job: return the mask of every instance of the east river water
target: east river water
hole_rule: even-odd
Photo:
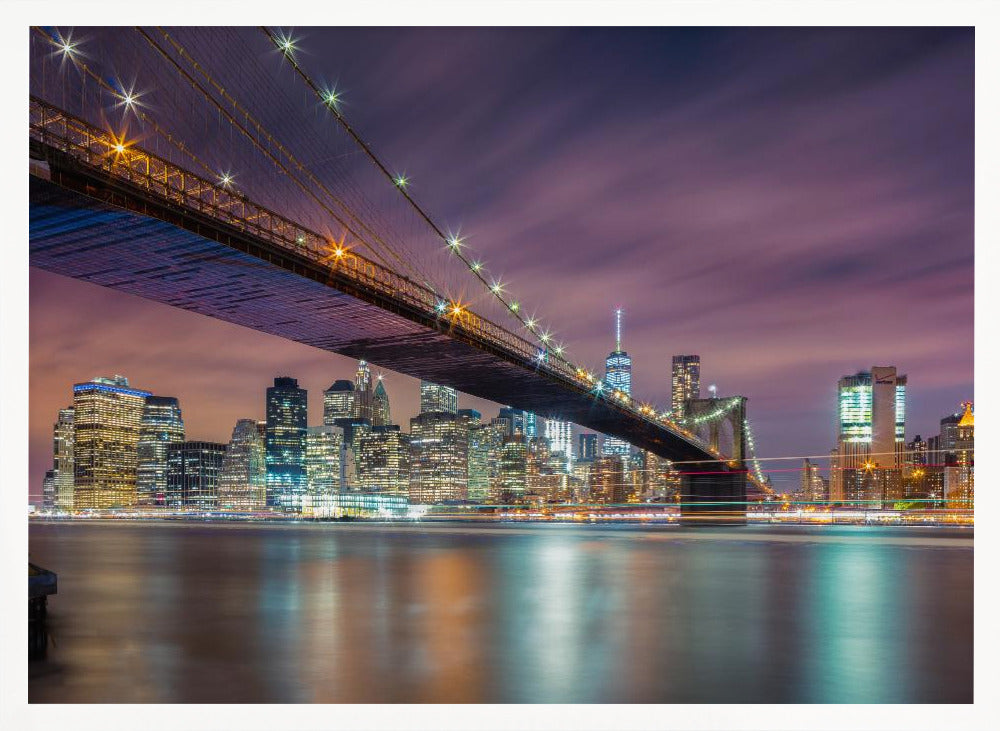
[[[233,524],[34,521],[30,527],[30,560],[58,573],[59,593],[50,598],[46,656],[29,662],[29,702],[186,703],[602,702],[681,703],[968,703],[973,701],[973,530],[846,527],[690,528],[528,524]]]

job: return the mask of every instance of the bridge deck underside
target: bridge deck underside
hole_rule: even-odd
[[[671,431],[636,418],[623,417],[614,407],[468,342],[449,336],[447,322],[417,322],[409,316],[341,292],[319,276],[311,277],[165,221],[119,208],[31,175],[30,182],[30,262],[33,266],[355,358],[363,358],[378,366],[456,388],[465,393],[578,424],[625,440],[673,460],[707,460],[709,454]],[[720,469],[717,462],[692,468]]]

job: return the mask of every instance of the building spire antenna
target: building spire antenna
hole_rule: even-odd
[[[621,352],[622,349],[621,344],[621,322],[622,310],[620,306],[616,310],[616,352]]]

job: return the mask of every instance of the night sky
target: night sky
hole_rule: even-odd
[[[504,274],[522,300],[554,326],[578,360],[598,368],[613,345],[613,308],[625,308],[624,348],[633,356],[633,394],[666,407],[671,354],[701,354],[703,387],[717,383],[719,395],[746,394],[761,457],[826,454],[835,443],[836,379],[873,365],[894,365],[909,376],[907,438],[937,434],[939,419],[973,396],[973,252],[974,36],[972,29],[907,29],[466,29],[298,29],[303,64],[344,91],[344,113],[384,157],[413,176],[415,196],[444,221],[459,222],[471,245]],[[58,409],[72,402],[72,384],[99,375],[126,374],[134,386],[180,398],[189,438],[227,441],[237,418],[264,418],[264,391],[276,374],[296,377],[310,392],[310,424],[321,421],[321,391],[335,379],[352,377],[355,361],[207,318],[34,269],[30,273],[30,493],[37,500],[44,471],[51,466],[51,427]],[[387,372],[393,419],[405,426],[418,409],[417,381]],[[495,416],[496,406],[463,396],[459,403]]]

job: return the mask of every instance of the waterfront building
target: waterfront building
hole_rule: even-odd
[[[422,410],[420,414],[410,419],[411,468],[409,491],[410,501],[414,503],[431,503],[466,500],[468,496],[468,475],[469,429],[466,422],[454,412],[440,410],[452,402],[445,396],[443,400],[430,391],[426,401],[422,387]],[[434,410],[423,410],[425,405]]]
[[[831,483],[831,502],[878,507],[903,498],[902,472],[905,447],[905,396],[907,381],[906,375],[898,375],[894,366],[876,367],[845,377],[838,382],[838,441],[834,479]]]
[[[226,510],[248,512],[263,511],[266,507],[266,461],[264,432],[261,428],[261,423],[252,419],[239,419],[235,426],[225,452],[219,476],[219,509]]]
[[[332,500],[332,496],[341,491],[345,465],[343,460],[345,436],[342,427],[322,425],[307,428],[305,454],[306,484],[306,492],[313,506],[321,505]]]
[[[42,506],[44,510],[51,511],[55,509],[56,499],[56,492],[55,469],[48,469],[44,476],[42,486],[42,493],[43,501]]]
[[[344,421],[354,420],[355,412],[355,384],[348,380],[337,380],[324,392],[323,411],[323,424],[329,426],[342,426]]]
[[[421,381],[420,392],[420,413],[446,413],[457,414],[458,395],[455,389],[425,381]]]
[[[378,375],[376,384],[373,395],[373,409],[372,422],[373,426],[386,426],[391,424],[391,418],[389,398],[381,375]]]
[[[945,498],[947,507],[968,510],[973,509],[974,503],[974,416],[971,402],[965,402],[964,412],[957,423],[954,451],[954,464],[945,468]]]
[[[591,503],[624,503],[627,496],[623,461],[619,455],[601,456],[592,463],[589,476],[589,490]]]
[[[591,460],[596,459],[599,455],[598,446],[599,448],[598,438],[598,434],[594,433],[582,433],[578,435],[579,447],[578,453],[581,460]]]
[[[490,442],[488,431],[488,425],[483,425],[481,413],[473,409],[460,409],[458,413],[459,418],[464,421],[468,430],[468,500],[482,503],[488,501],[490,484],[489,455]]]
[[[824,503],[828,502],[827,485],[819,473],[819,465],[805,458],[800,478],[799,494],[802,501],[817,503]]]
[[[127,378],[117,375],[112,378],[98,377],[89,382],[74,384],[73,445],[73,510],[131,508],[136,505],[137,452],[142,416],[149,392],[129,387]]]
[[[929,501],[939,499],[932,496],[931,486],[932,482],[930,474],[933,468],[928,462],[928,441],[924,441],[919,434],[914,439],[906,444],[904,455],[903,478],[903,488],[904,498],[908,501],[917,501],[917,507],[930,507]]]
[[[627,395],[631,395],[631,376],[632,364],[631,357],[622,349],[621,332],[622,311],[620,307],[615,311],[616,319],[616,348],[607,357],[604,383],[609,397],[616,392],[621,392]],[[630,451],[630,445],[623,440],[609,436],[604,438],[603,455],[617,455],[623,457],[627,457]]]
[[[649,453],[643,450],[638,450],[624,458],[626,490],[626,502],[636,502],[648,496],[650,492],[651,461],[649,457]]]
[[[562,455],[564,472],[568,473],[572,471],[573,454],[572,427],[571,422],[548,419],[545,423],[545,436],[551,453]]]
[[[53,428],[53,474],[55,492],[54,507],[59,512],[71,512],[74,508],[74,407],[69,407],[60,410]]]
[[[488,484],[486,501],[494,503],[498,501],[501,492],[500,475],[501,459],[503,444],[507,434],[507,422],[496,417],[490,423],[482,426],[480,432],[474,437],[486,453]],[[470,459],[472,459],[473,449],[472,442],[474,438],[470,431]],[[476,493],[480,489],[477,484]],[[476,498],[470,496],[470,500]]]
[[[327,504],[313,506],[309,502],[308,496],[304,509],[304,514],[318,518],[341,518],[345,517],[384,520],[396,520],[407,517],[411,509],[406,495],[392,492],[371,492],[349,491],[335,494]]]
[[[219,507],[219,479],[226,450],[226,445],[218,443],[201,441],[188,441],[177,443],[169,443],[167,447],[167,483],[165,501],[167,507],[195,511],[216,511]]]
[[[137,452],[137,505],[145,507],[165,505],[166,499],[167,448],[169,444],[183,442],[185,438],[185,429],[178,398],[150,395],[146,400],[141,421]]]
[[[686,416],[686,405],[688,400],[700,399],[700,355],[674,355],[672,359],[671,376],[671,412],[674,418],[681,418]]]
[[[527,440],[523,433],[504,435],[500,449],[496,482],[493,488],[494,494],[491,501],[503,504],[509,504],[522,502],[526,493],[528,452],[527,447]]]
[[[276,377],[273,386],[266,389],[266,437],[265,441],[267,472],[266,481],[268,506],[291,512],[300,510],[302,497],[306,493],[307,485],[305,465],[305,444],[307,425],[307,391],[299,387],[296,379],[288,377]]]
[[[410,435],[401,432],[399,425],[381,425],[365,430],[358,439],[356,450],[356,481],[361,492],[394,494],[408,496],[411,470],[410,457]]]

